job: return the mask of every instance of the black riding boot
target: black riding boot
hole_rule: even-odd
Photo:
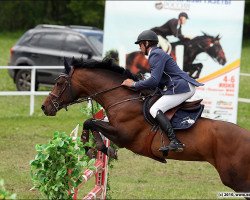
[[[180,142],[176,137],[174,131],[170,122],[165,116],[163,112],[160,109],[157,113],[156,118],[155,118],[158,122],[162,131],[166,134],[170,141],[169,145],[164,147],[162,147],[158,150],[161,151],[164,153],[168,153],[169,149],[170,150],[177,152],[182,152],[185,145]]]

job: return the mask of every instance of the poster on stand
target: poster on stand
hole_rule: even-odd
[[[159,46],[174,58],[180,67],[192,77],[206,85],[199,87],[192,99],[202,99],[205,106],[202,116],[207,118],[216,119],[237,123],[238,92],[239,86],[240,59],[241,55],[244,12],[245,1],[219,0],[208,1],[206,0],[182,0],[180,1],[106,1],[105,12],[104,35],[104,55],[111,51],[118,52],[120,66],[128,68],[135,73],[139,73],[148,68],[147,58],[139,53],[139,46],[134,43],[141,32],[145,30],[154,30],[157,34],[160,40]],[[183,38],[179,37],[178,34],[172,34],[170,30],[174,25],[169,26],[169,24],[179,19],[179,15],[187,15],[187,20],[183,25],[177,24],[175,28],[180,32]],[[179,54],[177,49],[180,49]]]

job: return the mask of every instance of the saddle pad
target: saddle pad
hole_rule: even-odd
[[[203,111],[204,107],[205,106],[201,104],[194,109],[180,108],[175,112],[170,121],[172,125],[173,129],[178,130],[190,128],[197,120],[201,115]],[[149,112],[149,109],[151,105],[155,102],[156,98],[147,98],[144,103],[143,106],[143,113],[146,120],[150,125],[154,127],[158,127],[158,125],[157,121],[153,118]]]
[[[204,105],[201,105],[200,107],[194,110],[185,110],[179,109],[174,115],[170,121],[172,125],[173,129],[178,130],[190,128],[197,120],[201,115],[203,111],[204,107]]]

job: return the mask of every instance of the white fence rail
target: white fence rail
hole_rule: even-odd
[[[62,69],[65,67],[63,66],[0,66],[0,69],[31,69],[31,86],[30,91],[0,91],[0,96],[30,96],[30,116],[33,115],[34,111],[35,101],[35,96],[48,95],[49,93],[49,91],[35,91],[35,86],[36,70],[39,69]],[[250,103],[250,99],[242,98],[238,98],[238,101],[244,103]],[[240,73],[241,76],[250,76],[250,74],[244,73]]]
[[[246,73],[240,73],[241,76],[250,76],[250,74]]]
[[[62,69],[65,67],[63,66],[0,66],[0,69],[31,69],[31,84],[30,91],[0,91],[0,96],[30,96],[30,116],[33,115],[34,111],[35,101],[35,96],[42,95],[48,95],[49,93],[49,91],[35,91],[36,73],[36,70],[39,69]]]

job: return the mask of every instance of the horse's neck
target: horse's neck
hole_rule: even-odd
[[[87,76],[88,81],[84,80],[81,81],[83,84],[84,82],[85,90],[89,90],[87,91],[89,96],[93,96],[94,101],[95,100],[105,108],[109,107],[109,106],[127,98],[129,98],[133,96],[133,92],[129,91],[130,90],[124,88],[124,86],[121,86],[121,82],[122,84],[124,77],[123,79],[121,75],[111,71],[106,70],[96,69],[95,70],[91,69],[92,70],[88,70],[84,75],[85,76],[85,80]],[[94,96],[92,95],[97,94]]]
[[[195,57],[199,54],[203,52],[205,52],[205,48],[202,47],[200,42],[199,41],[195,41],[192,45],[191,43],[192,47],[192,51],[193,57]]]

